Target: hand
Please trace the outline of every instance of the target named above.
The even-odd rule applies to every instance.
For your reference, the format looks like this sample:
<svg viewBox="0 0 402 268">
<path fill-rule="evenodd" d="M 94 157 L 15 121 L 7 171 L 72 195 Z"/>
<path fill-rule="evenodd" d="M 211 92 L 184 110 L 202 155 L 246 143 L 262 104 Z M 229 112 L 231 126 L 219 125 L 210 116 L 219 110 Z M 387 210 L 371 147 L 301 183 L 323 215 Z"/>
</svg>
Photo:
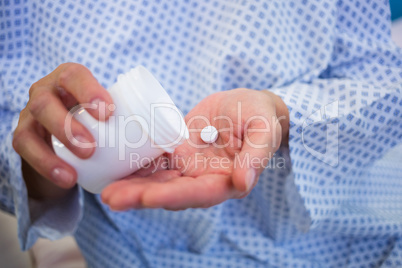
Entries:
<svg viewBox="0 0 402 268">
<path fill-rule="evenodd" d="M 173 210 L 201 207 L 209 207 L 220 203 L 228 199 L 245 197 L 256 184 L 259 176 L 270 159 L 279 147 L 283 138 L 285 143 L 288 131 L 288 112 L 286 106 L 280 98 L 271 92 L 246 89 L 237 89 L 213 94 L 201 101 L 185 118 L 190 132 L 190 138 L 183 144 L 178 147 L 172 155 L 166 155 L 154 161 L 152 166 L 141 170 L 127 177 L 108 186 L 102 193 L 102 200 L 114 210 L 124 210 L 132 208 L 162 208 Z M 205 144 L 200 137 L 200 132 L 206 125 L 213 125 L 219 132 L 218 140 L 213 144 Z"/>
<path fill-rule="evenodd" d="M 79 103 L 88 103 L 97 104 L 102 101 L 106 103 L 106 107 L 113 102 L 110 95 L 97 81 L 88 69 L 81 65 L 73 63 L 66 63 L 60 65 L 51 73 L 32 85 L 29 91 L 29 100 L 26 107 L 21 111 L 18 125 L 14 133 L 13 142 L 14 149 L 22 158 L 23 162 L 22 166 L 24 178 L 28 189 L 29 196 L 36 199 L 47 198 L 56 198 L 69 191 L 65 190 L 72 187 L 76 184 L 77 175 L 73 168 L 55 155 L 50 144 L 50 138 L 52 134 L 76 155 L 81 158 L 88 158 L 94 153 L 94 148 L 81 148 L 71 143 L 66 136 L 64 124 L 69 108 Z M 71 130 L 74 137 L 81 142 L 94 142 L 93 137 L 85 127 L 73 118 Z M 111 112 L 106 109 L 106 111 L 99 111 L 95 109 L 87 109 L 94 118 L 103 120 L 107 119 Z"/>
</svg>

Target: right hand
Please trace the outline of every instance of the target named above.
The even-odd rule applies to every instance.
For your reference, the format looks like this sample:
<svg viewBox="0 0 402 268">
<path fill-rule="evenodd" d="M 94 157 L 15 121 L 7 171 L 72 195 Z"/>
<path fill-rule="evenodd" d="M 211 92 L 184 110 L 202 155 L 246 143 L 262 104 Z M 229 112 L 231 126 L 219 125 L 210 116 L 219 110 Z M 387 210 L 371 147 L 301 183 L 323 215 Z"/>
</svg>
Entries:
<svg viewBox="0 0 402 268">
<path fill-rule="evenodd" d="M 37 199 L 58 197 L 76 184 L 77 176 L 75 169 L 55 155 L 49 140 L 52 134 L 77 156 L 84 159 L 90 157 L 96 148 L 81 148 L 71 143 L 67 137 L 64 126 L 65 120 L 69 109 L 79 103 L 88 103 L 97 104 L 105 101 L 105 108 L 114 102 L 108 92 L 100 85 L 87 68 L 82 65 L 74 63 L 65 63 L 60 65 L 52 72 L 32 85 L 29 91 L 29 100 L 26 107 L 21 111 L 17 128 L 14 133 L 13 142 L 14 149 L 22 158 L 23 162 L 22 166 L 24 178 L 28 189 L 29 196 Z M 74 118 L 71 125 L 71 132 L 78 141 L 85 142 L 94 142 L 94 139 L 88 130 Z M 95 119 L 106 120 L 112 112 L 107 109 L 103 112 L 96 109 L 88 109 L 88 111 Z"/>
</svg>

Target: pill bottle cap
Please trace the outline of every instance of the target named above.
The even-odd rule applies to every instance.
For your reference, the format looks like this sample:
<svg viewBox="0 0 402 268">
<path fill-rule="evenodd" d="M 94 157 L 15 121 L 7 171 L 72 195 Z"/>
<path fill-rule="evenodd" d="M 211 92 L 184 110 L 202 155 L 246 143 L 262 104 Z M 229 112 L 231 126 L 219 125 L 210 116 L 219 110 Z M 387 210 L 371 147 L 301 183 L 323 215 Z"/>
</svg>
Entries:
<svg viewBox="0 0 402 268">
<path fill-rule="evenodd" d="M 169 153 L 173 153 L 175 148 L 189 138 L 189 132 L 186 126 L 182 113 L 176 106 L 168 94 L 155 77 L 143 66 L 138 66 L 126 73 L 118 75 L 117 83 L 122 101 L 129 111 L 133 111 L 133 105 L 137 105 L 136 109 L 141 111 L 141 115 L 136 115 L 144 118 L 148 126 L 142 126 L 144 131 L 147 132 L 152 143 Z"/>
</svg>

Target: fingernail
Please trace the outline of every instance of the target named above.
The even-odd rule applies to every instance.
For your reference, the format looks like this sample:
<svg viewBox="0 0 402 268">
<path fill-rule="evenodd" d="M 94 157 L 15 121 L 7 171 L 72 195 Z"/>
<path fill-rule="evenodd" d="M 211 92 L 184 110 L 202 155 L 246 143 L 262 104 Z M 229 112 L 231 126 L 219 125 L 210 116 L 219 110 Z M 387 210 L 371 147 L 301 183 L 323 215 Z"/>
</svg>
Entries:
<svg viewBox="0 0 402 268">
<path fill-rule="evenodd" d="M 55 168 L 52 172 L 51 174 L 52 178 L 53 181 L 58 184 L 62 184 L 66 186 L 71 186 L 73 182 L 73 174 L 62 168 Z"/>
<path fill-rule="evenodd" d="M 72 144 L 79 148 L 83 156 L 87 156 L 91 155 L 93 151 L 96 144 L 94 143 L 96 142 L 92 142 L 87 138 L 81 135 L 74 136 L 74 139 L 72 140 Z"/>
<path fill-rule="evenodd" d="M 256 179 L 256 173 L 254 169 L 249 169 L 246 174 L 245 183 L 246 181 L 246 190 L 247 192 L 250 191 L 254 184 Z"/>
<path fill-rule="evenodd" d="M 99 98 L 92 100 L 91 104 L 95 106 L 93 107 L 98 110 L 98 117 L 100 120 L 104 120 L 112 113 L 115 108 L 115 106 L 110 105 L 106 102 L 103 100 Z"/>
</svg>

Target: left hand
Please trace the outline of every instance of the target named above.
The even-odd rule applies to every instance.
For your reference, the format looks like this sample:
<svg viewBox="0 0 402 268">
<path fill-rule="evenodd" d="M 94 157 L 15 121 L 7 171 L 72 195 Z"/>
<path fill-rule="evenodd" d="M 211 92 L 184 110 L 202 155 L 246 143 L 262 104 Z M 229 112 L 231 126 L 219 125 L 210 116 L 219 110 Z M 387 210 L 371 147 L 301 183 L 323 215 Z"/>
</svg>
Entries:
<svg viewBox="0 0 402 268">
<path fill-rule="evenodd" d="M 179 210 L 189 208 L 205 208 L 221 203 L 228 199 L 245 197 L 257 183 L 260 174 L 272 156 L 281 145 L 281 141 L 286 139 L 289 125 L 287 108 L 281 99 L 276 95 L 268 91 L 259 91 L 248 89 L 236 89 L 213 94 L 202 100 L 185 118 L 190 134 L 189 139 L 177 148 L 173 154 L 161 156 L 165 159 L 169 159 L 168 170 L 165 165 L 153 166 L 146 169 L 142 169 L 131 175 L 106 187 L 102 193 L 102 200 L 114 210 L 126 210 L 132 208 L 163 208 L 171 210 Z M 213 125 L 219 132 L 219 137 L 215 143 L 207 144 L 200 139 L 200 132 L 206 125 Z M 154 163 L 163 163 L 155 160 Z"/>
</svg>

